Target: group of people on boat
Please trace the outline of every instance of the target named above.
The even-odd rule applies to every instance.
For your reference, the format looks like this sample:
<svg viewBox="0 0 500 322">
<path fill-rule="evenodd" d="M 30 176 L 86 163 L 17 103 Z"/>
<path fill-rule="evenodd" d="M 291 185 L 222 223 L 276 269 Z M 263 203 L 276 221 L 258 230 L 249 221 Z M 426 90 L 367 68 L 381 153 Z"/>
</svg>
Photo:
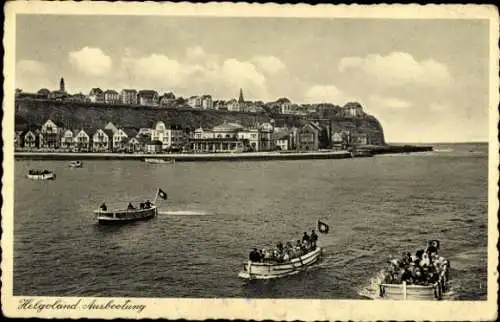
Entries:
<svg viewBox="0 0 500 322">
<path fill-rule="evenodd" d="M 275 248 L 264 248 L 260 250 L 255 248 L 250 252 L 249 257 L 250 261 L 255 262 L 276 262 L 281 263 L 289 261 L 295 258 L 300 257 L 316 249 L 317 245 L 318 236 L 313 229 L 309 236 L 305 231 L 302 240 L 296 240 L 295 245 L 291 242 L 287 242 L 284 246 L 282 242 L 279 242 Z"/>
<path fill-rule="evenodd" d="M 448 260 L 438 254 L 439 245 L 439 241 L 430 241 L 427 248 L 418 250 L 413 256 L 408 252 L 403 252 L 401 258 L 391 258 L 388 273 L 385 282 L 391 284 L 400 284 L 406 281 L 406 284 L 423 285 L 427 285 L 432 284 L 438 281 L 442 272 L 448 274 L 450 264 Z"/>
<path fill-rule="evenodd" d="M 46 170 L 31 170 L 33 169 L 29 170 L 29 174 L 32 175 L 41 175 L 50 174 L 51 172 L 51 171 L 44 169 Z"/>
<path fill-rule="evenodd" d="M 139 209 L 141 210 L 148 209 L 152 208 L 153 204 L 150 200 L 146 200 L 148 201 L 142 202 L 139 205 Z M 130 202 L 127 207 L 127 210 L 137 210 L 137 208 Z M 107 205 L 103 202 L 100 207 L 101 210 L 103 211 L 107 211 Z"/>
<path fill-rule="evenodd" d="M 139 208 L 140 210 L 149 209 L 152 207 L 153 203 L 148 200 L 147 201 L 139 203 Z M 129 210 L 136 210 L 137 208 L 131 203 L 130 202 L 127 208 Z"/>
</svg>

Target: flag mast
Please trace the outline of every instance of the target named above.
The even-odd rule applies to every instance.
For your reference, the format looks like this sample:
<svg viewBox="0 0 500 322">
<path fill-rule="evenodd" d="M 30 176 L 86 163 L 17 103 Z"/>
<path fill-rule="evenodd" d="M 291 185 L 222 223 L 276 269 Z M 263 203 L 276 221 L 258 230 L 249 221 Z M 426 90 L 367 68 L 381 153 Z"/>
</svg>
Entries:
<svg viewBox="0 0 500 322">
<path fill-rule="evenodd" d="M 159 194 L 159 190 L 161 189 L 157 188 L 157 190 L 155 198 L 153 202 L 154 206 L 155 205 Z"/>
</svg>

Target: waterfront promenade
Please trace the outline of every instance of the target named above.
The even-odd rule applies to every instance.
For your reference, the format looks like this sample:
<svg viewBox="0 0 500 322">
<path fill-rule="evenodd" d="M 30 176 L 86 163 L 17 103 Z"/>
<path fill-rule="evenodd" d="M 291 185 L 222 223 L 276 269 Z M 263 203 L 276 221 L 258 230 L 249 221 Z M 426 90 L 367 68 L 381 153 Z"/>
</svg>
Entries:
<svg viewBox="0 0 500 322">
<path fill-rule="evenodd" d="M 326 152 L 257 152 L 235 153 L 180 153 L 158 154 L 152 154 L 138 153 L 134 154 L 118 153 L 83 153 L 61 152 L 14 152 L 15 159 L 50 160 L 91 160 L 110 160 L 114 159 L 123 160 L 142 160 L 146 158 L 166 158 L 173 159 L 177 162 L 208 161 L 225 161 L 248 160 L 261 161 L 272 160 L 289 160 L 312 159 L 342 159 L 352 157 L 348 151 L 330 151 Z"/>
<path fill-rule="evenodd" d="M 330 151 L 325 151 L 304 152 L 290 151 L 253 152 L 215 153 L 178 153 L 158 154 L 136 153 L 123 153 L 71 152 L 52 152 L 34 151 L 26 152 L 16 151 L 14 154 L 15 159 L 48 160 L 125 160 L 142 160 L 146 158 L 165 158 L 174 159 L 178 162 L 213 161 L 226 161 L 249 160 L 257 161 L 276 160 L 293 160 L 316 159 L 340 159 L 351 158 L 351 153 L 345 150 L 337 151 Z M 408 145 L 400 146 L 377 146 L 365 147 L 374 154 L 399 153 L 424 152 L 433 150 L 432 146 L 412 146 Z"/>
</svg>

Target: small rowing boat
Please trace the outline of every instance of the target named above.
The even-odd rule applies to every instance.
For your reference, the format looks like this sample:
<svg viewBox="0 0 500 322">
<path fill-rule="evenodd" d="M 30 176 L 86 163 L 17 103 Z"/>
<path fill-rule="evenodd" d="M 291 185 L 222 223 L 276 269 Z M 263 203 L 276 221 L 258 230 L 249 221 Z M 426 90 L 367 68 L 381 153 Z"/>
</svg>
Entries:
<svg viewBox="0 0 500 322">
<path fill-rule="evenodd" d="M 130 202 L 127 208 L 108 209 L 105 203 L 102 204 L 99 209 L 94 211 L 94 213 L 99 224 L 109 224 L 124 223 L 134 221 L 145 220 L 150 219 L 158 215 L 158 207 L 155 202 L 159 196 L 163 200 L 167 200 L 167 194 L 162 189 L 158 189 L 157 193 L 153 202 L 149 202 L 149 200 L 145 202 L 140 204 L 139 208 L 135 208 Z"/>
<path fill-rule="evenodd" d="M 45 170 L 41 171 L 35 170 L 30 170 L 28 174 L 26 176 L 28 179 L 37 181 L 48 180 L 54 180 L 56 177 L 55 173 L 52 171 Z"/>
<path fill-rule="evenodd" d="M 444 293 L 448 291 L 449 287 L 450 265 L 448 260 L 441 256 L 437 256 L 437 251 L 439 248 L 439 241 L 430 241 L 429 245 L 431 245 L 436 252 L 433 261 L 429 261 L 429 265 L 425 264 L 414 265 L 411 261 L 409 270 L 399 261 L 392 260 L 391 263 L 403 272 L 403 277 L 406 273 L 408 278 L 401 280 L 401 276 L 394 278 L 390 272 L 384 271 L 381 281 L 378 285 L 378 299 L 401 300 L 441 300 Z M 419 273 L 416 277 L 409 271 L 414 271 L 415 267 L 418 272 L 422 266 L 424 270 L 432 270 L 433 277 L 430 279 L 425 276 L 419 278 Z M 426 257 L 427 250 L 423 255 L 424 258 Z M 426 259 L 421 259 L 420 262 L 421 263 Z"/>
<path fill-rule="evenodd" d="M 69 167 L 76 168 L 80 168 L 84 165 L 83 164 L 81 161 L 77 160 L 78 161 L 70 161 L 68 165 Z"/>
<path fill-rule="evenodd" d="M 173 164 L 175 163 L 175 159 L 169 159 L 151 158 L 147 158 L 144 160 L 146 163 L 155 164 Z"/>
</svg>

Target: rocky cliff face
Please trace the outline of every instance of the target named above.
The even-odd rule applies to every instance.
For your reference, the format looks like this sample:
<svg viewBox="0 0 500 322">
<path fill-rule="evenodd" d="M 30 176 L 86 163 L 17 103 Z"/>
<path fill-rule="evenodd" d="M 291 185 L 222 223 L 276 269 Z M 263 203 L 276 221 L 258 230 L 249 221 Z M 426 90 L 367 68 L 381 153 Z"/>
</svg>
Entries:
<svg viewBox="0 0 500 322">
<path fill-rule="evenodd" d="M 119 105 L 114 106 L 110 105 L 52 101 L 50 100 L 18 99 L 15 103 L 15 121 L 16 129 L 25 129 L 29 127 L 38 128 L 48 119 L 61 123 L 68 128 L 74 128 L 102 127 L 110 121 L 119 126 L 140 128 L 145 127 L 153 127 L 156 122 L 161 120 L 173 126 L 184 129 L 193 130 L 199 127 L 210 128 L 224 122 L 238 122 L 244 126 L 250 127 L 260 123 L 274 121 L 276 126 L 294 126 L 298 127 L 309 121 L 298 116 L 263 113 L 246 113 L 206 110 L 184 109 L 168 109 L 156 107 L 135 107 Z M 385 144 L 382 127 L 376 118 L 368 115 L 357 117 L 343 117 L 330 115 L 326 118 L 316 121 L 330 128 L 330 134 L 339 131 L 350 131 L 353 135 L 360 134 L 366 134 L 372 144 Z"/>
</svg>

